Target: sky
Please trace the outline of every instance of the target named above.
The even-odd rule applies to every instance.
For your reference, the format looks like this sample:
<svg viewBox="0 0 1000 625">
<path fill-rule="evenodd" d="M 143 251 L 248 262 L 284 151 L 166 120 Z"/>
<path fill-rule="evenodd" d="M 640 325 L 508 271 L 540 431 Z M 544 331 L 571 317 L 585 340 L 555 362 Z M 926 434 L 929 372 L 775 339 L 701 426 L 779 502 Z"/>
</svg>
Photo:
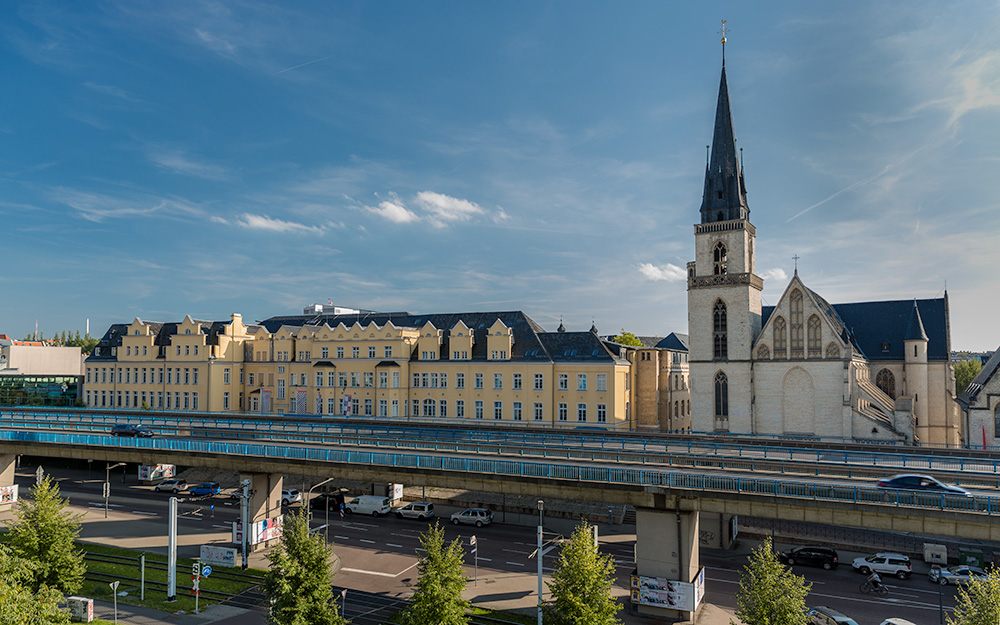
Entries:
<svg viewBox="0 0 1000 625">
<path fill-rule="evenodd" d="M 655 336 L 687 331 L 685 264 L 692 259 L 721 67 L 720 20 L 727 20 L 726 66 L 737 140 L 743 156 L 764 303 L 775 305 L 797 266 L 802 281 L 832 303 L 949 296 L 952 349 L 982 351 L 1000 346 L 1000 150 L 1000 4 L 980 1 L 702 3 L 654 1 L 369 2 L 15 1 L 0 3 L 0 210 L 4 261 L 0 270 L 0 331 L 21 339 L 36 327 L 47 337 L 69 330 L 101 336 L 112 323 L 226 319 L 236 311 L 249 321 L 296 313 L 312 303 L 411 313 L 522 310 L 550 332 L 558 326 Z"/>
</svg>

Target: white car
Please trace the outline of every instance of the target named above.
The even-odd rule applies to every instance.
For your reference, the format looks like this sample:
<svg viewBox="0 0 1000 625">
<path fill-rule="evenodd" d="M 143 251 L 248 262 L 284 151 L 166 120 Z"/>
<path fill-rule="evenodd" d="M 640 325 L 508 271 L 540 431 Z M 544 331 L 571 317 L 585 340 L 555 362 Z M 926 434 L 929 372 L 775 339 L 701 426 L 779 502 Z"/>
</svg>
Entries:
<svg viewBox="0 0 1000 625">
<path fill-rule="evenodd" d="M 865 557 L 855 558 L 852 563 L 853 569 L 868 576 L 873 570 L 881 575 L 892 575 L 902 580 L 909 578 L 912 572 L 909 556 L 897 553 L 885 553 L 881 552 Z"/>
<path fill-rule="evenodd" d="M 287 506 L 293 503 L 300 502 L 302 499 L 302 495 L 298 490 L 294 489 L 283 489 L 282 492 L 281 502 L 283 506 Z"/>
<path fill-rule="evenodd" d="M 157 484 L 153 489 L 157 492 L 171 492 L 175 494 L 179 492 L 186 491 L 189 487 L 186 481 L 182 479 L 168 479 Z"/>
</svg>

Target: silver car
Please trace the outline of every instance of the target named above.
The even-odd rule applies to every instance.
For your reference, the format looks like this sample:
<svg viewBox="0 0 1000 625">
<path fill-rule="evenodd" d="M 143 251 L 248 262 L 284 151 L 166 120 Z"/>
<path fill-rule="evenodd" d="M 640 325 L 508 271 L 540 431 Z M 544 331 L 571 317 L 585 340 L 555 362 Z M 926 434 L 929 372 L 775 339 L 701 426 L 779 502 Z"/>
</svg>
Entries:
<svg viewBox="0 0 1000 625">
<path fill-rule="evenodd" d="M 475 525 L 477 527 L 481 527 L 492 524 L 493 518 L 493 512 L 485 509 L 466 509 L 466 510 L 452 514 L 450 518 L 452 523 L 456 525 L 463 524 Z"/>
<path fill-rule="evenodd" d="M 427 502 L 415 502 L 406 505 L 394 511 L 398 519 L 407 518 L 421 520 L 427 520 L 433 518 L 435 515 L 433 503 Z"/>
<path fill-rule="evenodd" d="M 157 484 L 153 489 L 157 492 L 171 492 L 175 494 L 179 492 L 188 490 L 188 485 L 186 481 L 182 479 L 168 479 L 170 480 L 165 480 Z"/>
<path fill-rule="evenodd" d="M 945 568 L 935 565 L 929 570 L 929 581 L 938 583 L 943 586 L 950 585 L 956 585 L 969 582 L 972 578 L 977 577 L 985 576 L 986 574 L 983 570 L 977 567 L 966 565 L 959 565 Z"/>
</svg>

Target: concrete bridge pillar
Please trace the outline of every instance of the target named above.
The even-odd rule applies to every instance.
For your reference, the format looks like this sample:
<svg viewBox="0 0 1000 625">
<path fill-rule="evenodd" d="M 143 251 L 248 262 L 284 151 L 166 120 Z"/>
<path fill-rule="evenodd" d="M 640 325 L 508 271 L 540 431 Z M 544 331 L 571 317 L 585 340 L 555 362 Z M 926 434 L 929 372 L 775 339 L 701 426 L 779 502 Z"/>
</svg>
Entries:
<svg viewBox="0 0 1000 625">
<path fill-rule="evenodd" d="M 281 493 L 283 486 L 283 478 L 282 474 L 264 473 L 240 474 L 241 483 L 245 480 L 250 479 L 250 496 L 246 503 L 247 509 L 246 516 L 251 533 L 247 535 L 253 537 L 253 529 L 260 521 L 267 520 L 269 526 L 275 518 L 280 517 L 282 513 L 281 504 Z M 251 551 L 255 551 L 264 547 L 269 540 L 266 540 L 251 546 Z"/>
<path fill-rule="evenodd" d="M 17 487 L 14 483 L 14 474 L 17 454 L 0 454 L 0 510 L 7 510 L 17 499 Z"/>
<path fill-rule="evenodd" d="M 637 537 L 636 548 L 637 579 L 632 580 L 632 601 L 640 614 L 674 620 L 694 620 L 701 595 L 696 595 L 697 579 L 699 575 L 699 512 L 691 510 L 683 510 L 678 506 L 674 508 L 637 508 L 636 533 Z"/>
</svg>

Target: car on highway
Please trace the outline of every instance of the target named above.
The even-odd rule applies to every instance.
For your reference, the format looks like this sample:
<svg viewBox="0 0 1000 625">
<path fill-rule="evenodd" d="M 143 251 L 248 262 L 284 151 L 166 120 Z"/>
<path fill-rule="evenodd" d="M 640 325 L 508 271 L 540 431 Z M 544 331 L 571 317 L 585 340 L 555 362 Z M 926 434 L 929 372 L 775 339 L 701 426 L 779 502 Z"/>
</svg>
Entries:
<svg viewBox="0 0 1000 625">
<path fill-rule="evenodd" d="M 874 571 L 882 575 L 892 575 L 902 580 L 911 577 L 912 571 L 909 556 L 897 553 L 880 552 L 866 557 L 855 558 L 852 563 L 853 569 L 858 572 L 867 575 Z"/>
<path fill-rule="evenodd" d="M 478 508 L 473 508 L 457 512 L 451 515 L 450 519 L 452 524 L 456 525 L 461 524 L 475 525 L 477 527 L 482 527 L 486 525 L 490 525 L 493 521 L 493 514 L 490 510 Z"/>
<path fill-rule="evenodd" d="M 917 474 L 900 474 L 878 480 L 877 486 L 881 488 L 892 489 L 921 491 L 933 493 L 949 494 L 967 496 L 972 496 L 970 492 L 958 486 L 944 484 L 935 478 L 927 475 Z"/>
<path fill-rule="evenodd" d="M 195 496 L 216 495 L 221 493 L 221 486 L 216 482 L 204 482 L 192 487 L 189 491 L 190 495 Z"/>
<path fill-rule="evenodd" d="M 287 506 L 293 503 L 299 502 L 303 499 L 301 493 L 295 489 L 282 489 L 281 499 L 281 503 L 283 506 Z"/>
<path fill-rule="evenodd" d="M 435 517 L 434 504 L 429 502 L 412 502 L 400 508 L 395 511 L 397 518 L 405 518 L 421 520 L 428 520 Z"/>
<path fill-rule="evenodd" d="M 179 492 L 186 491 L 189 487 L 186 481 L 182 479 L 168 479 L 157 484 L 153 489 L 157 492 L 171 492 L 175 494 Z"/>
<path fill-rule="evenodd" d="M 149 438 L 154 436 L 154 432 L 145 426 L 133 424 L 123 424 L 119 423 L 112 426 L 110 433 L 113 436 L 119 436 L 145 438 Z"/>
<path fill-rule="evenodd" d="M 809 620 L 809 625 L 858 625 L 856 621 L 838 610 L 824 606 L 816 606 L 811 608 L 807 611 L 806 615 Z"/>
<path fill-rule="evenodd" d="M 790 566 L 798 564 L 821 567 L 826 570 L 836 569 L 839 563 L 838 554 L 834 549 L 828 547 L 816 546 L 803 546 L 778 554 L 779 561 Z"/>
<path fill-rule="evenodd" d="M 935 564 L 929 571 L 929 581 L 938 583 L 943 586 L 968 583 L 971 579 L 981 577 L 986 575 L 985 571 L 977 567 L 968 565 L 959 565 L 943 568 Z"/>
</svg>

